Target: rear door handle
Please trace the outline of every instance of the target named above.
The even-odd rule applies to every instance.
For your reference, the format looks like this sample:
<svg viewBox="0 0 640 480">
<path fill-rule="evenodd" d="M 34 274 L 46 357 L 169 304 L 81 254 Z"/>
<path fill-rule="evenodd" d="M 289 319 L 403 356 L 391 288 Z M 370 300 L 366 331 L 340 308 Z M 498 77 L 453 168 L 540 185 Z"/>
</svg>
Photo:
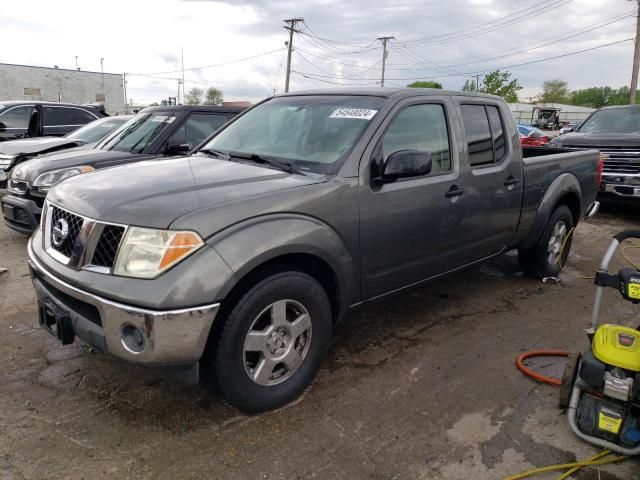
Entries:
<svg viewBox="0 0 640 480">
<path fill-rule="evenodd" d="M 505 186 L 511 186 L 515 185 L 519 183 L 519 179 L 512 176 L 509 176 L 505 182 L 504 183 Z"/>
<path fill-rule="evenodd" d="M 459 188 L 455 185 L 454 185 L 446 192 L 445 193 L 445 197 L 449 198 L 454 197 L 460 196 L 464 194 L 465 190 L 464 188 Z"/>
</svg>

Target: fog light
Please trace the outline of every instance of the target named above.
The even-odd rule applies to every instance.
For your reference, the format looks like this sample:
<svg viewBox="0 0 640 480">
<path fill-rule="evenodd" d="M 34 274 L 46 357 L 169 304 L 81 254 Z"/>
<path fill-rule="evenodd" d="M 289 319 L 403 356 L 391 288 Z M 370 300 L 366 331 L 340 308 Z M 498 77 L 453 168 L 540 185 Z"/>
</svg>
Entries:
<svg viewBox="0 0 640 480">
<path fill-rule="evenodd" d="M 132 325 L 128 324 L 121 327 L 121 342 L 125 349 L 131 353 L 135 353 L 136 354 L 141 352 L 144 350 L 145 342 L 144 335 L 142 331 L 138 328 Z"/>
</svg>

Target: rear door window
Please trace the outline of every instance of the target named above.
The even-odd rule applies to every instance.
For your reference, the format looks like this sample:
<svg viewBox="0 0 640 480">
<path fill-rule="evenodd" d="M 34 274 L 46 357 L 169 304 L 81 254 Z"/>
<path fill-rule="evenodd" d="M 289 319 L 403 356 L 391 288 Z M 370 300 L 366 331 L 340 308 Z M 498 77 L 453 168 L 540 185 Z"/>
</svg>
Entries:
<svg viewBox="0 0 640 480">
<path fill-rule="evenodd" d="M 486 165 L 494 163 L 493 148 L 493 141 L 488 117 L 484 105 L 476 105 L 464 104 L 462 107 L 463 120 L 468 146 L 469 162 L 472 167 L 477 166 Z"/>
<path fill-rule="evenodd" d="M 54 106 L 45 106 L 43 109 L 43 123 L 45 127 L 74 126 L 79 126 L 84 125 L 96 119 L 96 118 L 88 112 L 80 109 Z"/>
<path fill-rule="evenodd" d="M 498 108 L 492 105 L 487 105 L 486 110 L 489 120 L 491 130 L 494 149 L 494 160 L 497 164 L 502 160 L 506 153 L 506 139 L 500 114 Z"/>
</svg>

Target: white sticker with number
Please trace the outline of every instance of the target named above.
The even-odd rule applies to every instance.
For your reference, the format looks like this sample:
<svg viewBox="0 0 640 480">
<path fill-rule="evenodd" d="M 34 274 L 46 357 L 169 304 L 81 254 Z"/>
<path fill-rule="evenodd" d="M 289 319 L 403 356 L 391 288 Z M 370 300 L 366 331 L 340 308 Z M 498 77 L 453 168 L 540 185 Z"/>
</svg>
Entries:
<svg viewBox="0 0 640 480">
<path fill-rule="evenodd" d="M 174 121 L 175 117 L 163 115 L 156 115 L 155 117 L 150 120 L 153 122 L 162 122 L 171 123 Z"/>
<path fill-rule="evenodd" d="M 351 119 L 356 119 L 371 120 L 378 110 L 363 109 L 359 108 L 341 108 L 334 111 L 330 116 L 330 118 Z"/>
</svg>

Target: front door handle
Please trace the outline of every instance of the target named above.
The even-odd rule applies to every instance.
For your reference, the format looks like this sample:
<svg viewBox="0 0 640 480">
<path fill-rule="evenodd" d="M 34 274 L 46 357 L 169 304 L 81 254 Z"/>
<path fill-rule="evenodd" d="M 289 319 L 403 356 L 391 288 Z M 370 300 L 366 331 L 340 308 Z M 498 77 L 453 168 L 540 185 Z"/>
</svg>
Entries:
<svg viewBox="0 0 640 480">
<path fill-rule="evenodd" d="M 445 193 L 445 197 L 450 198 L 460 196 L 464 194 L 465 190 L 464 188 L 459 188 L 455 185 L 454 185 L 450 187 L 450 189 L 446 192 Z"/>
<path fill-rule="evenodd" d="M 505 186 L 513 186 L 519 183 L 519 179 L 514 177 L 515 176 L 510 175 L 504 183 Z"/>
</svg>

